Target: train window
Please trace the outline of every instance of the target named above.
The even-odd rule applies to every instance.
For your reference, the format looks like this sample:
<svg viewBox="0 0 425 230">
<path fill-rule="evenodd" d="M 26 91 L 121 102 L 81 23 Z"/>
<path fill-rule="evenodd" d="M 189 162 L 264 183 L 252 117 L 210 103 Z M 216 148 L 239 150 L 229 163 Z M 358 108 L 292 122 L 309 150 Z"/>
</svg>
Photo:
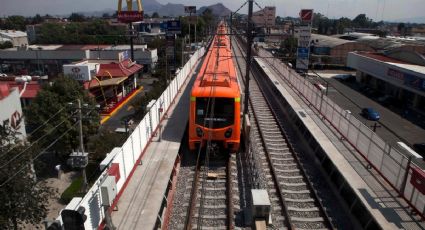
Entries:
<svg viewBox="0 0 425 230">
<path fill-rule="evenodd" d="M 208 122 L 212 121 L 212 128 L 221 128 L 229 126 L 234 124 L 234 108 L 235 104 L 234 102 L 234 98 L 215 98 L 214 103 L 210 98 L 206 98 L 196 97 L 196 112 L 197 110 L 196 119 L 196 124 L 203 126 L 208 126 L 211 124 Z M 212 109 L 206 109 L 214 104 L 214 108 L 213 112 L 215 116 L 211 117 Z"/>
</svg>

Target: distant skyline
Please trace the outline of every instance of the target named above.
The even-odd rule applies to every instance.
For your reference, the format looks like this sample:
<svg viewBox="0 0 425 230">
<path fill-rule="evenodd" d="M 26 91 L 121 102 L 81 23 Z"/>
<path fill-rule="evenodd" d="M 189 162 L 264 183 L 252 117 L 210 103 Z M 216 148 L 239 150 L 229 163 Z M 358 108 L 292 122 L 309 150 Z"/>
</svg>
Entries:
<svg viewBox="0 0 425 230">
<path fill-rule="evenodd" d="M 256 2 L 261 6 L 276 6 L 277 11 L 277 15 L 284 17 L 289 16 L 297 16 L 300 8 L 311 8 L 320 13 L 331 18 L 335 18 L 346 17 L 353 18 L 359 14 L 364 13 L 370 18 L 376 21 L 384 20 L 385 21 L 392 21 L 400 19 L 415 18 L 425 18 L 425 0 L 301 0 L 297 1 L 291 0 L 257 0 Z M 54 15 L 63 15 L 75 12 L 100 11 L 107 9 L 116 9 L 118 0 L 0 0 L 0 16 L 14 15 L 33 16 L 37 13 L 41 15 L 49 14 Z M 215 4 L 221 2 L 218 0 L 200 0 L 196 1 L 190 0 L 156 0 L 162 4 L 171 3 L 190 5 L 194 4 L 198 7 Z M 243 4 L 244 0 L 223 1 L 222 3 L 231 10 L 235 10 Z M 245 7 L 239 12 L 246 13 L 248 7 Z M 254 11 L 259 9 L 254 3 Z"/>
</svg>

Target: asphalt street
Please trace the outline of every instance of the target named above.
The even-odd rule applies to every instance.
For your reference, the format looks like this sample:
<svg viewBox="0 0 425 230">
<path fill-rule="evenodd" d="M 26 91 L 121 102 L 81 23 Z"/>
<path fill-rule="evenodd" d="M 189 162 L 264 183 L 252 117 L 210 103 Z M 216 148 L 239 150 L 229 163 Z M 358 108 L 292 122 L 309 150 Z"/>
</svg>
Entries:
<svg viewBox="0 0 425 230">
<path fill-rule="evenodd" d="M 361 109 L 367 107 L 372 107 L 380 113 L 381 117 L 377 124 L 376 133 L 384 140 L 393 146 L 397 146 L 396 142 L 402 141 L 411 146 L 415 143 L 420 143 L 425 142 L 425 130 L 400 116 L 389 109 L 369 98 L 345 85 L 339 81 L 324 74 L 321 76 L 326 76 L 326 80 L 329 82 L 328 97 L 330 98 L 342 108 L 350 111 L 354 116 L 372 129 L 375 122 L 367 119 L 360 115 Z"/>
</svg>

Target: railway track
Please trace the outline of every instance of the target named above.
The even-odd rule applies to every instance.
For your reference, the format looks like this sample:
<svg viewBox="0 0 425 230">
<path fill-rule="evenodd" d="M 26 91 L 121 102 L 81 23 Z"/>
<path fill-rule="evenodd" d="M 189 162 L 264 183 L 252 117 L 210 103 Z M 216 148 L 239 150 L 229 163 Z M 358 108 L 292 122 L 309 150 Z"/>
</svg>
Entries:
<svg viewBox="0 0 425 230">
<path fill-rule="evenodd" d="M 192 185 L 190 191 L 186 191 L 190 194 L 189 204 L 185 224 L 185 229 L 233 229 L 234 225 L 233 208 L 233 190 L 236 174 L 235 175 L 236 159 L 234 155 L 226 159 L 198 160 L 193 173 Z"/>
<path fill-rule="evenodd" d="M 263 175 L 264 173 L 267 182 L 266 187 L 269 194 L 272 206 L 272 217 L 273 225 L 278 228 L 299 229 L 333 229 L 333 226 L 317 194 L 299 161 L 296 150 L 292 146 L 290 139 L 286 134 L 284 127 L 276 117 L 275 112 L 263 93 L 257 81 L 253 80 L 250 85 L 250 104 L 251 130 L 253 138 L 252 142 L 256 141 L 257 152 L 260 156 Z M 238 44 L 236 49 L 239 49 L 239 53 L 243 55 L 243 51 Z M 258 71 L 254 73 L 258 76 Z"/>
</svg>

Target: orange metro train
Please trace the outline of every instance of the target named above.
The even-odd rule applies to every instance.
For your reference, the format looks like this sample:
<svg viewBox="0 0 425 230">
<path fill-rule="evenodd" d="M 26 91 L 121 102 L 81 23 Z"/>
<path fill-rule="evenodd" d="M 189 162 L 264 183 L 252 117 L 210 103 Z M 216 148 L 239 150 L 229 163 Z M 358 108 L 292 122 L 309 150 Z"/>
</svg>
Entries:
<svg viewBox="0 0 425 230">
<path fill-rule="evenodd" d="M 227 35 L 228 29 L 224 22 L 220 22 L 216 34 L 213 39 L 193 86 L 190 97 L 189 136 L 189 147 L 192 151 L 206 146 L 208 140 L 219 145 L 222 148 L 231 152 L 236 152 L 239 148 L 240 143 L 241 121 L 240 113 L 241 111 L 241 91 L 239 85 L 235 66 L 233 61 L 229 35 Z"/>
</svg>

